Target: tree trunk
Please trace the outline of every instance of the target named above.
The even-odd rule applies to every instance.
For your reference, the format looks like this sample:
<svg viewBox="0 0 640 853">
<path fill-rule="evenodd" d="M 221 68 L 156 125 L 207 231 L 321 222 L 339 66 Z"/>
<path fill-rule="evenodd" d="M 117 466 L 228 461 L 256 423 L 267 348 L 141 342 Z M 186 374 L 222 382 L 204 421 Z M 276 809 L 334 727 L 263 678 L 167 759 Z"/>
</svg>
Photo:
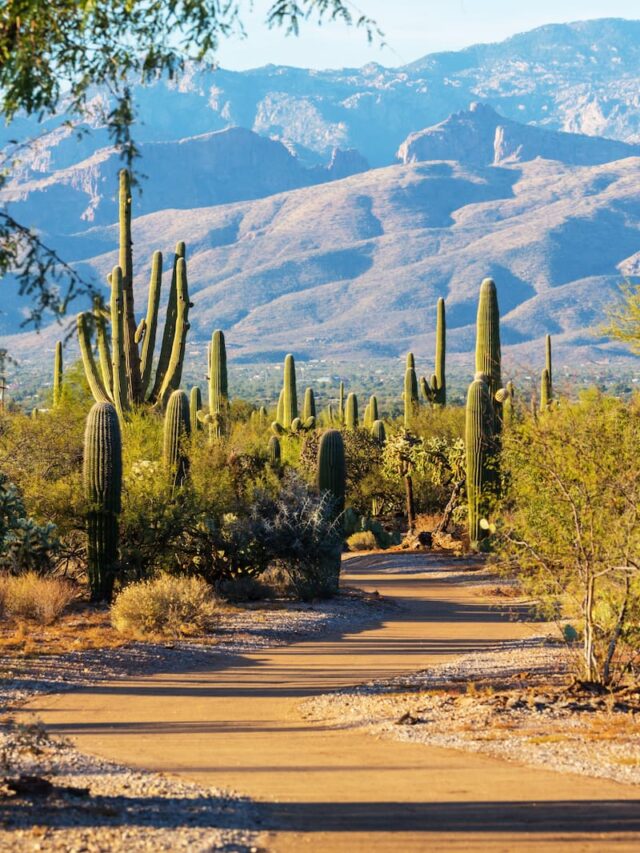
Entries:
<svg viewBox="0 0 640 853">
<path fill-rule="evenodd" d="M 460 496 L 466 484 L 464 480 L 454 484 L 450 498 L 444 510 L 442 517 L 434 529 L 433 533 L 445 533 L 451 520 L 453 513 L 459 502 Z"/>
<path fill-rule="evenodd" d="M 409 533 L 411 532 L 415 525 L 415 511 L 412 478 L 410 474 L 405 474 L 406 500 L 406 506 L 408 526 Z"/>
<path fill-rule="evenodd" d="M 595 580 L 592 576 L 589 568 L 587 571 L 587 586 L 584 609 L 584 660 L 587 679 L 590 681 L 596 681 L 598 676 L 594 652 L 594 632 L 593 619 L 594 597 Z"/>
</svg>

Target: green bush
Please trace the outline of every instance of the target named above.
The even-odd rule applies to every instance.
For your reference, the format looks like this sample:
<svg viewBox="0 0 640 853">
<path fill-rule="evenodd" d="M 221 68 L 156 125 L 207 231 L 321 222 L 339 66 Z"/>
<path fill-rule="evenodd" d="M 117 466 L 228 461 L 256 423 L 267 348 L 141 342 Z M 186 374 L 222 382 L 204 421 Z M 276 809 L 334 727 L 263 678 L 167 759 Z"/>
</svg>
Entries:
<svg viewBox="0 0 640 853">
<path fill-rule="evenodd" d="M 214 596 L 212 588 L 202 578 L 175 576 L 162 574 L 155 579 L 133 583 L 120 592 L 111 607 L 111 620 L 114 627 L 120 632 L 139 638 L 170 637 L 175 638 L 202 635 L 210 629 L 221 605 Z"/>
<path fill-rule="evenodd" d="M 593 392 L 583 393 L 577 403 L 561 400 L 558 406 L 535 419 L 528 417 L 504 432 L 501 464 L 504 477 L 504 498 L 497 517 L 498 534 L 496 550 L 505 570 L 515 575 L 549 618 L 578 623 L 583 641 L 582 674 L 588 679 L 607 683 L 637 663 L 640 643 L 640 525 L 637 518 L 640 505 L 640 400 L 629 403 Z"/>
</svg>

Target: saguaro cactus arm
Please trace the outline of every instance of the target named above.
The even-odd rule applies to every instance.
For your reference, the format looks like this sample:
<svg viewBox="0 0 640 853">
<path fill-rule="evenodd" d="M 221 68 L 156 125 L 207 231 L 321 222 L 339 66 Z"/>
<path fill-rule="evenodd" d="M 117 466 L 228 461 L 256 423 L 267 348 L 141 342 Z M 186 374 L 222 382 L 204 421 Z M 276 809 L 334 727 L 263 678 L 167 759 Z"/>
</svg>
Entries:
<svg viewBox="0 0 640 853">
<path fill-rule="evenodd" d="M 147 312 L 145 322 L 146 328 L 142 347 L 141 360 L 141 392 L 143 399 L 146 394 L 150 383 L 157 330 L 158 313 L 161 289 L 162 273 L 162 253 L 158 251 L 153 254 L 149 288 Z"/>
<path fill-rule="evenodd" d="M 131 200 L 130 177 L 127 169 L 121 169 L 119 177 L 119 235 L 120 239 L 119 256 L 119 265 L 122 275 L 123 307 L 123 347 L 126 368 L 125 373 L 128 385 L 127 396 L 134 403 L 142 403 L 140 364 L 139 351 L 135 339 L 137 326 L 134 309 L 132 257 L 131 214 Z"/>
<path fill-rule="evenodd" d="M 176 390 L 180 383 L 183 365 L 187 334 L 189 327 L 188 319 L 189 303 L 185 258 L 179 258 L 177 265 L 177 307 L 174 340 L 168 367 L 158 397 L 158 402 L 163 406 L 168 396 L 172 390 Z"/>
<path fill-rule="evenodd" d="M 96 402 L 101 403 L 109 402 L 109 398 L 97 368 L 93 354 L 89 327 L 90 317 L 88 313 L 84 312 L 77 315 L 77 328 L 80 351 L 87 381 Z"/>
<path fill-rule="evenodd" d="M 129 407 L 128 393 L 127 372 L 125 361 L 124 334 L 123 299 L 122 274 L 119 266 L 115 266 L 111 274 L 111 311 L 112 333 L 112 366 L 113 388 L 113 401 L 118 415 L 121 419 Z"/>
<path fill-rule="evenodd" d="M 156 401 L 164 382 L 171 356 L 176 331 L 178 294 L 177 275 L 177 268 L 179 260 L 185 258 L 185 243 L 181 241 L 176 244 L 171 283 L 170 287 L 160 351 L 154 384 L 149 397 L 150 401 Z"/>
</svg>

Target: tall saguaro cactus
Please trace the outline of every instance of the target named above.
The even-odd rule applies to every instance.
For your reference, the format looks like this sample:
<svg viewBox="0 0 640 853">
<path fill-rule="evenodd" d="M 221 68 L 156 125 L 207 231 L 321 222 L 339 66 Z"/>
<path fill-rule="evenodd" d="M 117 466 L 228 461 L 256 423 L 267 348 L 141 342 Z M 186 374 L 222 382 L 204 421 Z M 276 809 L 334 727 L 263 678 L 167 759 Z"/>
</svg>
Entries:
<svg viewBox="0 0 640 853">
<path fill-rule="evenodd" d="M 184 391 L 176 390 L 171 394 L 166 409 L 164 423 L 163 460 L 174 489 L 182 486 L 187 478 L 189 469 L 188 440 L 191 434 L 189 399 Z"/>
<path fill-rule="evenodd" d="M 445 367 L 446 357 L 446 326 L 445 301 L 441 296 L 437 302 L 436 325 L 436 340 L 435 363 L 435 370 L 434 375 L 436 387 L 434 389 L 435 395 L 434 402 L 439 405 L 446 406 L 446 371 Z"/>
<path fill-rule="evenodd" d="M 117 413 L 113 405 L 107 402 L 94 403 L 87 419 L 84 441 L 83 479 L 85 499 L 87 506 L 88 558 L 87 569 L 92 601 L 109 601 L 112 594 L 118 559 L 118 516 L 121 510 L 122 464 L 121 434 Z"/>
<path fill-rule="evenodd" d="M 410 428 L 419 410 L 419 404 L 418 383 L 413 355 L 410 352 L 407 357 L 407 367 L 405 372 L 404 387 L 404 424 L 406 429 Z"/>
<path fill-rule="evenodd" d="M 465 439 L 466 455 L 466 479 L 468 507 L 469 538 L 473 547 L 477 547 L 485 532 L 479 524 L 486 516 L 493 477 L 492 465 L 494 450 L 494 439 L 495 419 L 492 396 L 490 391 L 489 376 L 479 371 L 468 389 L 466 408 Z"/>
<path fill-rule="evenodd" d="M 58 341 L 55 348 L 54 365 L 53 392 L 53 406 L 54 408 L 58 407 L 61 401 L 63 381 L 63 357 L 62 342 Z"/>
<path fill-rule="evenodd" d="M 493 402 L 496 392 L 502 387 L 501 372 L 500 320 L 496 286 L 492 279 L 488 278 L 481 283 L 477 315 L 476 362 L 476 372 L 482 373 L 487 376 L 491 399 Z M 495 427 L 498 431 L 501 417 L 501 408 L 499 402 L 495 407 Z"/>
<path fill-rule="evenodd" d="M 341 380 L 339 388 L 338 415 L 339 422 L 343 425 L 345 421 L 345 385 Z"/>
<path fill-rule="evenodd" d="M 345 413 L 345 425 L 346 429 L 352 431 L 357 429 L 359 425 L 358 408 L 358 403 L 356 393 L 350 392 L 347 398 Z"/>
<path fill-rule="evenodd" d="M 547 333 L 545 340 L 545 366 L 548 372 L 549 376 L 549 382 L 552 389 L 553 378 L 552 371 L 552 349 L 551 336 Z"/>
<path fill-rule="evenodd" d="M 298 409 L 296 383 L 295 364 L 294 355 L 288 354 L 285 358 L 284 365 L 283 394 L 283 409 L 282 426 L 286 429 L 291 428 L 292 423 L 298 416 Z"/>
<path fill-rule="evenodd" d="M 382 420 L 376 419 L 373 423 L 371 429 L 371 435 L 380 446 L 384 446 L 386 442 L 386 432 L 384 424 Z"/>
<path fill-rule="evenodd" d="M 210 435 L 212 439 L 219 439 L 226 435 L 228 427 L 228 381 L 226 347 L 224 334 L 220 329 L 213 332 L 209 352 L 208 376 L 209 380 L 209 399 Z"/>
<path fill-rule="evenodd" d="M 161 346 L 155 378 L 152 385 L 151 376 L 157 330 L 162 274 L 162 256 L 159 251 L 153 254 L 146 316 L 136 325 L 133 292 L 130 177 L 126 169 L 120 172 L 119 203 L 119 263 L 109 277 L 112 309 L 115 302 L 119 309 L 111 314 L 111 341 L 108 332 L 109 314 L 96 306 L 93 317 L 88 314 L 78 316 L 78 331 L 81 353 L 91 391 L 98 402 L 113 402 L 121 417 L 130 407 L 148 402 L 164 406 L 169 394 L 180 385 L 188 328 L 188 310 L 191 305 L 188 295 L 184 242 L 177 243 L 171 285 Z M 100 365 L 100 373 L 96 367 L 92 350 L 91 333 L 96 326 Z M 113 376 L 113 365 L 118 362 L 118 376 Z"/>
<path fill-rule="evenodd" d="M 552 392 L 551 380 L 548 368 L 545 367 L 541 373 L 540 398 L 540 411 L 543 412 L 547 410 L 551 402 Z"/>
<path fill-rule="evenodd" d="M 322 435 L 319 445 L 317 460 L 317 488 L 320 493 L 328 492 L 333 500 L 333 511 L 337 522 L 344 511 L 346 490 L 346 464 L 343 438 L 340 431 L 330 429 Z M 329 566 L 331 573 L 331 591 L 335 593 L 338 589 L 341 564 L 341 543 L 338 542 L 332 555 L 329 559 Z"/>
</svg>

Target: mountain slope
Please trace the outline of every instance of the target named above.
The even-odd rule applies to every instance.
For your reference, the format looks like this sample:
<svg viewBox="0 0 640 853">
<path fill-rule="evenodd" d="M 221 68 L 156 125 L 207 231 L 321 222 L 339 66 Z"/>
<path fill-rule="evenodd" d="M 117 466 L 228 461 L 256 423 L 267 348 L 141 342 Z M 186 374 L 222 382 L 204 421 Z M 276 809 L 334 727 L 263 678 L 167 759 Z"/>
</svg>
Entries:
<svg viewBox="0 0 640 853">
<path fill-rule="evenodd" d="M 475 102 L 468 110 L 456 113 L 437 125 L 411 134 L 402 144 L 397 153 L 397 158 L 404 163 L 444 159 L 454 159 L 464 163 L 484 166 L 509 162 L 522 162 L 538 158 L 557 160 L 570 165 L 596 165 L 633 156 L 640 156 L 640 144 L 633 144 L 581 134 L 553 131 L 513 121 L 502 116 L 488 105 Z"/>
<path fill-rule="evenodd" d="M 412 131 L 433 125 L 478 99 L 489 103 L 507 118 L 554 129 L 604 136 L 631 142 L 640 141 L 640 21 L 606 19 L 540 27 L 497 44 L 477 45 L 461 51 L 432 54 L 401 68 L 388 68 L 372 63 L 362 68 L 319 71 L 271 65 L 245 72 L 189 70 L 178 82 L 162 81 L 150 88 L 135 87 L 141 122 L 136 134 L 141 142 L 172 141 L 237 126 L 284 141 L 312 164 L 327 160 L 334 147 L 358 149 L 373 167 L 392 163 L 397 148 Z M 36 123 L 20 120 L 15 126 L 0 130 L 0 141 L 36 133 Z M 90 137 L 82 140 L 83 158 L 106 143 L 99 130 L 92 150 Z M 69 144 L 60 154 L 53 152 L 52 159 L 68 166 Z M 54 149 L 60 141 L 53 137 L 50 144 Z"/>
<path fill-rule="evenodd" d="M 640 178 L 640 158 L 629 158 L 598 166 L 578 167 L 542 160 L 504 167 L 470 167 L 446 161 L 392 166 L 315 187 L 299 189 L 260 200 L 186 211 L 166 210 L 135 219 L 137 304 L 144 304 L 151 252 L 156 247 L 168 253 L 179 238 L 188 237 L 189 278 L 194 307 L 190 315 L 193 342 L 206 339 L 214 327 L 225 328 L 232 358 L 274 360 L 290 349 L 302 357 L 337 357 L 394 356 L 413 348 L 420 357 L 432 358 L 435 304 L 440 295 L 447 299 L 450 352 L 466 353 L 472 349 L 478 286 L 484 276 L 493 275 L 498 285 L 504 346 L 523 361 L 540 352 L 544 333 L 554 333 L 558 361 L 597 351 L 597 342 L 586 329 L 601 318 L 604 305 L 624 274 L 637 269 L 640 223 L 637 189 Z M 77 239 L 75 250 L 80 256 L 84 241 L 109 248 L 83 262 L 102 279 L 116 260 L 117 226 L 91 228 Z"/>
</svg>

